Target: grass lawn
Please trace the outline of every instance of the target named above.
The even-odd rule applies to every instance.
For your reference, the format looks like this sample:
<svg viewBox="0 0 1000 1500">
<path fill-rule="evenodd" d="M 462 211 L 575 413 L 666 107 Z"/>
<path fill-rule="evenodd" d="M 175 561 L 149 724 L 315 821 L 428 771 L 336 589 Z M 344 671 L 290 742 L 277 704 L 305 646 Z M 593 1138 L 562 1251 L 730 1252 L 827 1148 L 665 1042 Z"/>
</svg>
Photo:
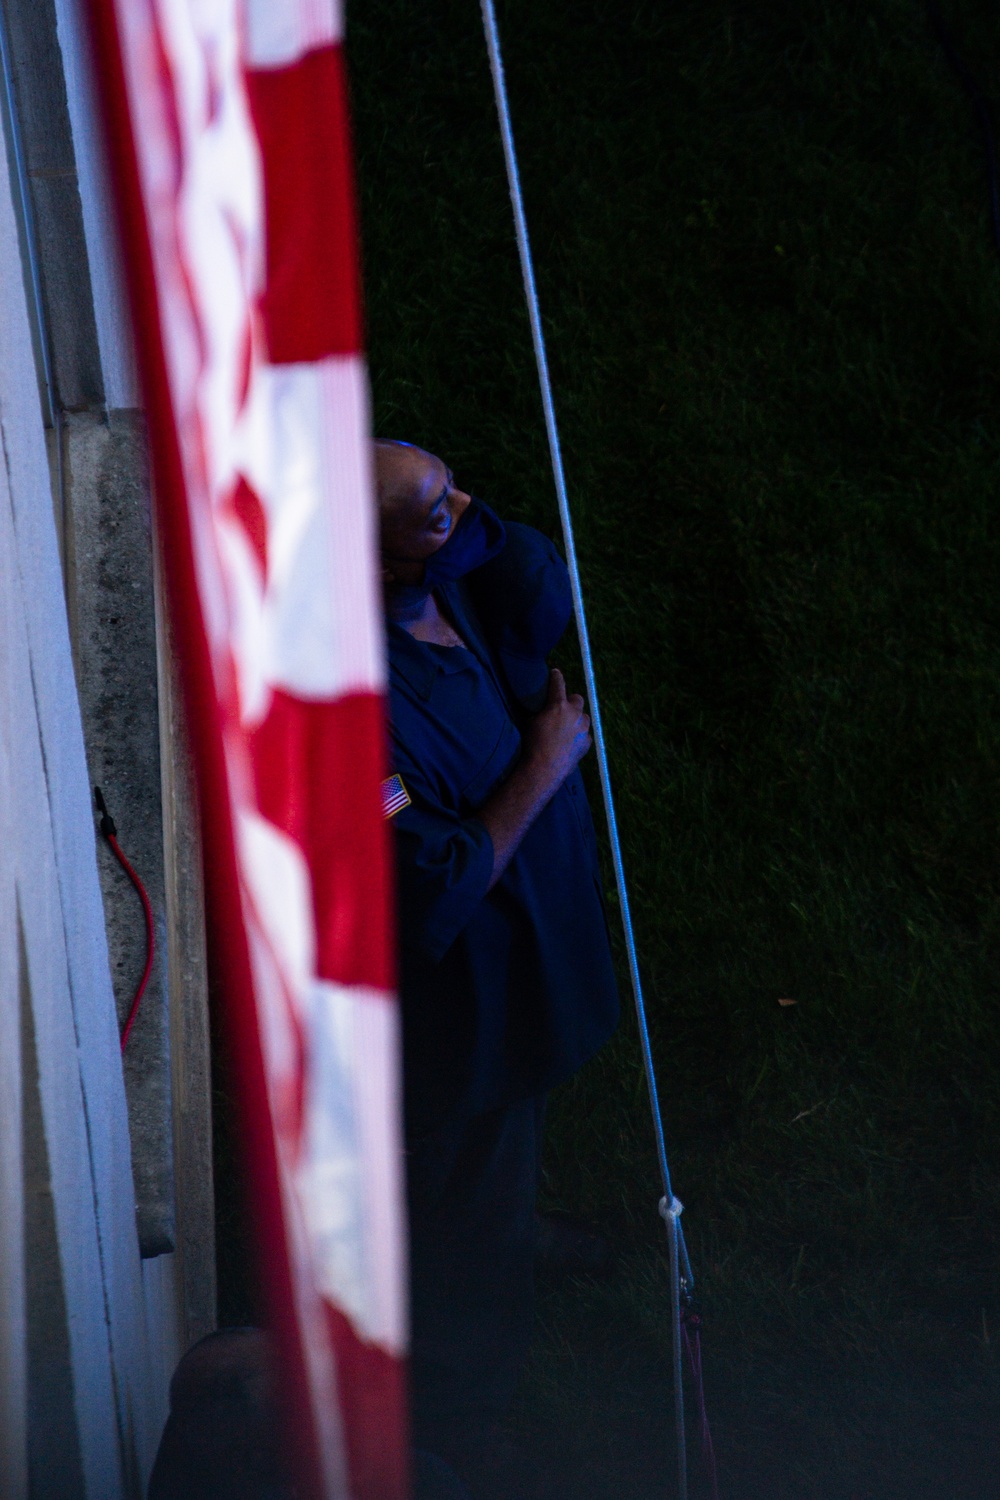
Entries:
<svg viewBox="0 0 1000 1500">
<path fill-rule="evenodd" d="M 724 1499 L 969 1500 L 1000 1494 L 1000 838 L 1000 262 L 990 240 L 982 153 L 969 110 L 915 0 L 503 0 L 499 15 L 672 1154 L 706 1325 L 707 1376 Z M 476 0 L 372 0 L 351 7 L 349 23 L 376 430 L 430 447 L 503 512 L 555 532 L 557 521 Z M 545 1189 L 550 1201 L 602 1221 L 621 1251 L 612 1283 L 546 1293 L 538 1348 L 515 1422 L 536 1469 L 518 1494 L 647 1500 L 672 1494 L 665 1247 L 634 1026 L 627 1019 L 616 1042 L 554 1101 Z M 957 37 L 988 88 L 1000 78 L 1000 17 L 990 0 L 949 0 Z"/>
</svg>

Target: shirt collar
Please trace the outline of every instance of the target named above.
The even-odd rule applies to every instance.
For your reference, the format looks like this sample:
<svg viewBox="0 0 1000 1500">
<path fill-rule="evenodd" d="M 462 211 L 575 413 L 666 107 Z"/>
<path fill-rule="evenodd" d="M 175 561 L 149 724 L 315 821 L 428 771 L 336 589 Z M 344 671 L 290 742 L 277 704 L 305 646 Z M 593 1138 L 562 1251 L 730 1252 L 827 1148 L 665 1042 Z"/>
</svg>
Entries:
<svg viewBox="0 0 1000 1500">
<path fill-rule="evenodd" d="M 438 650 L 415 638 L 399 624 L 390 620 L 387 624 L 387 643 L 391 670 L 404 678 L 423 699 L 430 697 L 436 675 L 469 670 L 468 655 L 459 648 L 450 648 L 446 651 Z M 468 607 L 459 584 L 451 583 L 440 587 L 439 591 L 444 597 L 470 653 L 495 677 L 495 671 L 478 623 Z"/>
<path fill-rule="evenodd" d="M 469 669 L 468 654 L 459 648 L 450 648 L 446 651 L 432 649 L 430 645 L 415 638 L 400 624 L 387 619 L 387 644 L 391 671 L 405 679 L 419 696 L 425 700 L 430 697 L 437 673 L 447 674 Z M 466 611 L 462 608 L 455 587 L 446 585 L 439 589 L 445 596 L 463 637 L 472 648 L 474 632 L 471 628 Z"/>
<path fill-rule="evenodd" d="M 390 620 L 387 624 L 387 641 L 390 671 L 404 678 L 421 698 L 426 699 L 430 697 L 438 666 L 433 653 L 413 637 L 400 625 Z"/>
</svg>

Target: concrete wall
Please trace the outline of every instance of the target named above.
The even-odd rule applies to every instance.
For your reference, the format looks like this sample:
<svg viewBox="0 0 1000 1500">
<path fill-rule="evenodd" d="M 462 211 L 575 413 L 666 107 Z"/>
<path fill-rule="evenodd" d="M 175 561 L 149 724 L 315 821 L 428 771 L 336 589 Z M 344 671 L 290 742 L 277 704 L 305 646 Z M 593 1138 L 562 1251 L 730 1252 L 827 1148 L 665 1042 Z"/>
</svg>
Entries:
<svg viewBox="0 0 1000 1500">
<path fill-rule="evenodd" d="M 62 424 L 65 542 L 67 594 L 91 779 L 107 787 L 125 845 L 132 848 L 150 887 L 158 922 L 159 958 L 125 1062 L 141 1247 L 147 1257 L 175 1248 L 186 1340 L 215 1326 L 215 1287 L 207 972 L 199 822 L 182 701 L 166 603 L 152 544 L 152 499 L 132 339 L 82 0 L 9 0 L 54 24 L 71 148 L 77 206 L 66 196 L 66 213 L 82 222 L 92 316 L 62 312 L 50 322 L 55 349 L 69 327 L 77 346 L 87 345 L 93 327 L 105 406 L 67 413 Z M 119 1012 L 129 1003 L 142 962 L 143 936 L 133 895 L 103 849 L 98 851 Z"/>
<path fill-rule="evenodd" d="M 137 1493 L 139 1475 L 149 1462 L 166 1401 L 162 1373 L 151 1368 L 134 1206 L 126 1107 L 99 883 L 89 785 L 50 490 L 50 476 L 20 272 L 20 254 L 5 161 L 0 160 L 0 705 L 0 1010 L 4 1030 L 2 1148 L 0 1152 L 0 1287 L 3 1298 L 4 1430 L 0 1443 L 0 1493 L 13 1500 L 26 1493 L 107 1497 Z"/>
<path fill-rule="evenodd" d="M 91 97 L 70 107 L 74 85 L 87 77 L 81 68 L 64 71 L 55 0 L 2 0 L 13 101 L 8 120 L 15 190 L 20 189 L 21 255 L 40 294 L 27 298 L 36 326 L 35 347 L 47 352 L 46 396 L 53 428 L 50 447 L 77 677 L 92 784 L 105 785 L 123 845 L 150 893 L 160 933 L 159 955 L 125 1062 L 141 1248 L 148 1257 L 174 1250 L 173 1145 L 168 999 L 165 965 L 165 908 L 149 488 L 143 437 L 132 414 L 113 421 L 108 409 L 81 189 L 76 168 L 76 141 L 98 144 L 83 156 L 98 156 L 100 138 Z M 101 851 L 101 869 L 113 973 L 120 1010 L 126 1013 L 145 961 L 145 931 L 141 905 L 110 852 Z M 125 321 L 112 263 L 100 286 L 113 300 L 102 326 Z M 104 195 L 103 213 L 88 217 L 106 231 L 95 253 L 107 258 L 111 204 L 104 183 L 94 180 Z M 69 28 L 79 11 L 63 6 L 64 36 L 81 51 L 84 37 Z M 123 385 L 111 370 L 110 386 Z"/>
<path fill-rule="evenodd" d="M 154 910 L 156 939 L 153 970 L 124 1055 L 140 1245 L 144 1256 L 164 1254 L 176 1248 L 169 1001 L 151 509 L 143 418 L 137 412 L 77 412 L 63 417 L 63 476 L 66 499 L 66 579 L 72 639 L 91 784 L 101 787 L 118 830 L 119 844 L 143 880 Z M 140 898 L 106 841 L 100 841 L 98 858 L 119 1024 L 123 1026 L 146 961 L 146 925 Z"/>
<path fill-rule="evenodd" d="M 169 998 L 176 1247 L 174 1257 L 182 1349 L 216 1326 L 216 1281 L 210 1048 L 205 917 L 199 808 L 180 676 L 160 569 L 154 568 L 154 595 L 156 604 L 159 719 Z"/>
<path fill-rule="evenodd" d="M 87 54 L 82 0 L 1 0 L 15 63 L 15 105 L 24 136 L 28 213 L 36 233 L 43 294 L 39 319 L 25 271 L 25 211 L 5 153 L 0 152 L 0 1226 L 0 1498 L 63 1496 L 110 1500 L 142 1494 L 166 1411 L 168 1379 L 183 1349 L 215 1324 L 206 964 L 198 818 L 176 668 L 154 554 L 145 438 Z M 144 936 L 140 903 L 96 833 L 91 787 L 97 779 L 107 794 L 124 845 L 150 888 L 157 919 L 159 962 L 123 1067 L 117 1025 L 142 967 Z M 46 432 L 38 378 L 40 342 L 50 348 L 54 420 Z"/>
</svg>

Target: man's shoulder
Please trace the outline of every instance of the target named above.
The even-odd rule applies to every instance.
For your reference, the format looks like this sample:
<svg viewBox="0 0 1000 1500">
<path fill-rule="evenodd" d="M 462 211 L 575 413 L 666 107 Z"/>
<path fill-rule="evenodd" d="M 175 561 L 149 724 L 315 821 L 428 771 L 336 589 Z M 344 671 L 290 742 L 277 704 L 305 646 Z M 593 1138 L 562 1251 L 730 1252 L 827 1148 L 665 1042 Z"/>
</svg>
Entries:
<svg viewBox="0 0 1000 1500">
<path fill-rule="evenodd" d="M 510 644 L 546 656 L 566 627 L 572 612 L 572 600 L 566 566 L 553 541 L 532 526 L 510 521 L 507 525 L 507 542 L 499 554 L 467 577 L 465 582 L 469 597 L 485 630 L 490 634 L 500 631 L 511 634 Z"/>
<path fill-rule="evenodd" d="M 544 588 L 552 581 L 548 575 L 566 570 L 558 549 L 551 538 L 533 526 L 520 522 L 508 520 L 504 522 L 506 533 L 505 545 L 493 558 L 469 575 L 469 583 L 478 588 L 498 578 L 511 582 L 516 581 L 520 592 L 532 587 Z"/>
</svg>

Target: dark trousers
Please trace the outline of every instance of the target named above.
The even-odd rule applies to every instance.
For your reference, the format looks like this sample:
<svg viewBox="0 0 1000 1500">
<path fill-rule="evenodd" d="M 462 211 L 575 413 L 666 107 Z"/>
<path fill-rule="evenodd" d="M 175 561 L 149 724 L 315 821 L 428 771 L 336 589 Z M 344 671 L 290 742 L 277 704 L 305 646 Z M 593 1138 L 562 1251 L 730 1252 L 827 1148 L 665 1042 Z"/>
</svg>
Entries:
<svg viewBox="0 0 1000 1500">
<path fill-rule="evenodd" d="M 513 1396 L 530 1340 L 534 1306 L 535 1206 L 544 1100 L 531 1098 L 458 1124 L 449 1124 L 411 1145 L 408 1152 L 411 1288 L 411 1370 L 414 1445 L 447 1455 L 482 1442 Z"/>
</svg>

